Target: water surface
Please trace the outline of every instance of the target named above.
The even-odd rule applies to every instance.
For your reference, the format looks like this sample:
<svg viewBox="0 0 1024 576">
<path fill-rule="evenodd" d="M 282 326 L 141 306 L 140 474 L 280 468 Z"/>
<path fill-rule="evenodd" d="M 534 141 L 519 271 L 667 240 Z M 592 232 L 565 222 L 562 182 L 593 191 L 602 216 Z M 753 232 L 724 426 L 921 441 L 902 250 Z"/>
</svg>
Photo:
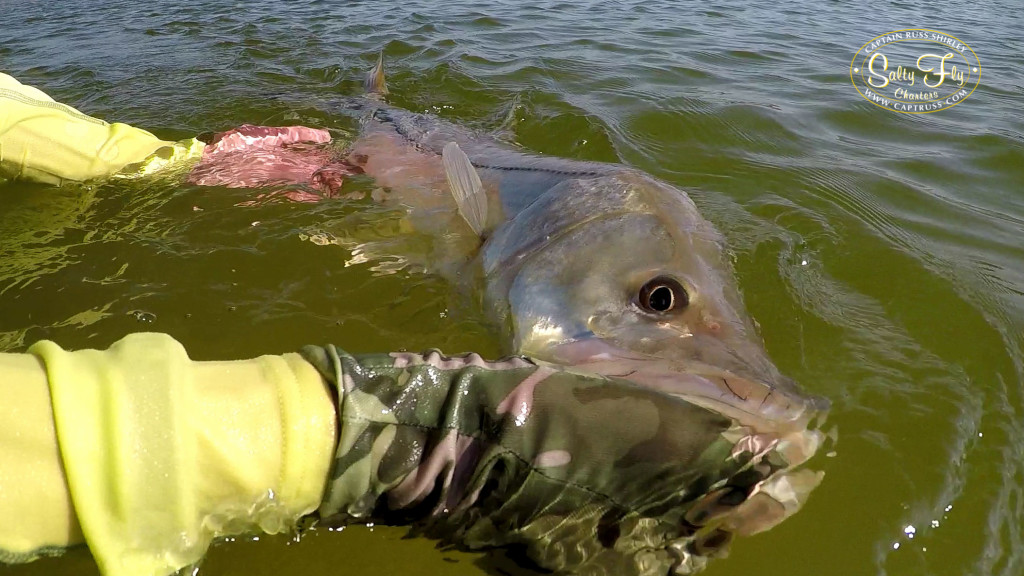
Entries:
<svg viewBox="0 0 1024 576">
<path fill-rule="evenodd" d="M 697 205 L 727 236 L 744 296 L 776 363 L 812 392 L 832 398 L 839 438 L 834 455 L 817 457 L 826 478 L 802 512 L 769 533 L 735 541 L 730 558 L 713 562 L 707 574 L 811 576 L 822 574 L 1018 575 L 1024 572 L 1024 401 L 1022 397 L 1024 310 L 1024 80 L 1019 67 L 1024 25 L 1016 2 L 991 0 L 974 4 L 721 1 L 683 6 L 673 2 L 302 2 L 0 2 L 0 69 L 93 115 L 145 127 L 169 139 L 251 123 L 317 125 L 349 138 L 356 126 L 329 110 L 334 97 L 357 93 L 362 74 L 380 48 L 388 55 L 393 103 L 485 130 L 499 130 L 529 150 L 566 157 L 629 163 L 690 191 Z M 444 282 L 410 267 L 399 256 L 366 260 L 343 246 L 349 240 L 390 239 L 400 234 L 398 219 L 366 200 L 302 205 L 274 202 L 240 208 L 255 192 L 185 186 L 179 173 L 157 179 L 52 189 L 18 184 L 0 188 L 0 350 L 17 351 L 44 337 L 68 347 L 104 347 L 131 331 L 170 332 L 198 359 L 245 357 L 328 341 L 355 352 L 434 347 L 497 354 L 501 344 L 476 309 Z M 220 544 L 200 569 L 205 575 L 336 574 L 478 575 L 516 572 L 503 558 L 459 553 L 378 525 L 312 533 L 296 543 L 284 537 Z M 938 28 L 971 44 L 983 64 L 982 83 L 970 100 L 950 110 L 923 116 L 896 115 L 863 101 L 847 78 L 854 50 L 881 33 L 907 27 Z M 95 574 L 89 554 L 80 551 L 25 567 L 0 568 L 2 574 Z M 373 184 L 355 178 L 346 191 L 369 190 Z"/>
</svg>

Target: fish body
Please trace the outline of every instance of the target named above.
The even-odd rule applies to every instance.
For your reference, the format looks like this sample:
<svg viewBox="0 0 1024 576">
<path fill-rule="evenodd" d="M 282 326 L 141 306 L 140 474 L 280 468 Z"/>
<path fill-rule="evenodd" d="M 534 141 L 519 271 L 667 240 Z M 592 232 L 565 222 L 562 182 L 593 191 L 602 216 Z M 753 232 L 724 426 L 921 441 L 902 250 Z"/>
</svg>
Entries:
<svg viewBox="0 0 1024 576">
<path fill-rule="evenodd" d="M 791 380 L 781 375 L 768 357 L 739 296 L 721 234 L 702 216 L 685 191 L 625 165 L 563 159 L 533 154 L 430 115 L 406 111 L 371 97 L 346 101 L 345 110 L 362 114 L 361 135 L 351 146 L 350 156 L 387 191 L 388 201 L 404 205 L 416 230 L 447 239 L 451 248 L 441 259 L 465 262 L 472 268 L 440 266 L 454 279 L 482 279 L 484 307 L 511 332 L 510 352 L 603 374 L 623 377 L 645 386 L 678 395 L 758 429 L 803 429 L 811 418 L 827 409 L 825 400 L 804 395 Z M 468 157 L 469 177 L 452 179 L 453 152 Z M 466 195 L 486 204 L 485 222 L 467 216 Z M 477 181 L 481 190 L 453 194 L 453 189 L 474 185 Z"/>
</svg>

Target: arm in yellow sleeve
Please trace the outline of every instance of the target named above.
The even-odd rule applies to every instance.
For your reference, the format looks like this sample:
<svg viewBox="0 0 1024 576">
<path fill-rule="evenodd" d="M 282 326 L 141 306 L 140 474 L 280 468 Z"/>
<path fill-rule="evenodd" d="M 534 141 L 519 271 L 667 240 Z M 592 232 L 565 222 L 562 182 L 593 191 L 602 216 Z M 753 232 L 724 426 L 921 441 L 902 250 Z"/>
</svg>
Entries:
<svg viewBox="0 0 1024 576">
<path fill-rule="evenodd" d="M 200 559 L 213 538 L 256 530 L 274 534 L 292 529 L 299 518 L 319 507 L 334 454 L 337 422 L 332 394 L 320 374 L 296 353 L 225 362 L 193 362 L 179 343 L 164 334 L 133 334 L 104 350 L 65 351 L 52 342 L 39 342 L 25 354 L 0 354 L 0 463 L 0 519 L 18 519 L 0 522 L 0 561 L 22 561 L 86 541 L 102 573 L 109 576 L 167 575 Z"/>
<path fill-rule="evenodd" d="M 301 516 L 314 513 L 329 522 L 414 521 L 430 534 L 467 548 L 518 546 L 539 566 L 551 571 L 628 576 L 693 573 L 724 551 L 734 536 L 763 532 L 797 511 L 823 476 L 803 466 L 825 439 L 816 428 L 752 428 L 690 401 L 618 380 L 511 356 L 491 363 L 474 354 L 451 357 L 438 352 L 350 355 L 330 345 L 306 347 L 300 353 L 228 362 L 193 362 L 169 335 L 134 333 L 104 350 L 65 351 L 52 342 L 37 343 L 25 354 L 0 354 L 0 562 L 19 561 L 85 540 L 104 576 L 164 576 L 198 561 L 214 537 L 257 531 L 276 533 L 292 528 Z"/>
<path fill-rule="evenodd" d="M 84 114 L 69 106 L 56 102 L 40 90 L 22 84 L 10 76 L 0 73 L 0 179 L 23 180 L 58 185 L 66 181 L 82 181 L 116 175 L 140 175 L 149 174 L 170 164 L 200 157 L 205 144 L 195 139 L 174 142 L 161 140 L 149 132 L 121 123 L 111 124 Z"/>
</svg>

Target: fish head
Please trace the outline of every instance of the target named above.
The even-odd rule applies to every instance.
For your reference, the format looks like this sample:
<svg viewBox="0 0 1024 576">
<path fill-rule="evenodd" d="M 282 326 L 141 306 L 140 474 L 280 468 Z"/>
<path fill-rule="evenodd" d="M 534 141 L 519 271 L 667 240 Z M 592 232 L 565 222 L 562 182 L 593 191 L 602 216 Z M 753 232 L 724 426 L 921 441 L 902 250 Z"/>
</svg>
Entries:
<svg viewBox="0 0 1024 576">
<path fill-rule="evenodd" d="M 484 260 L 492 303 L 505 312 L 514 335 L 515 351 L 538 359 L 581 367 L 596 373 L 626 378 L 636 383 L 680 396 L 757 428 L 785 426 L 805 427 L 809 419 L 826 408 L 824 400 L 803 395 L 792 381 L 780 374 L 770 359 L 742 303 L 722 238 L 683 191 L 639 173 L 626 173 L 568 180 L 554 187 L 513 218 L 485 245 Z"/>
</svg>

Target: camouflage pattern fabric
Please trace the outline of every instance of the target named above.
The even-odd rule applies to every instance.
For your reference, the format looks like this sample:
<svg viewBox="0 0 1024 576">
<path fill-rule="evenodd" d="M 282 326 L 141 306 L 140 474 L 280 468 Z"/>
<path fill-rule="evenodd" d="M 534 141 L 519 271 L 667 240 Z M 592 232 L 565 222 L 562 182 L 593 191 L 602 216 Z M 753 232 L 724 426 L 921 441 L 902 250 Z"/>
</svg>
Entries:
<svg viewBox="0 0 1024 576">
<path fill-rule="evenodd" d="M 475 354 L 452 358 L 433 350 L 423 354 L 395 353 L 355 357 L 329 346 L 305 348 L 301 353 L 337 388 L 340 438 L 320 517 L 355 522 L 374 520 L 417 522 L 431 534 L 469 548 L 520 545 L 539 566 L 553 571 L 600 575 L 692 574 L 724 549 L 734 534 L 754 533 L 777 523 L 797 509 L 822 475 L 794 468 L 816 452 L 822 433 L 804 429 L 782 433 L 750 430 L 699 406 L 618 380 L 592 376 L 515 357 L 488 363 Z"/>
</svg>

